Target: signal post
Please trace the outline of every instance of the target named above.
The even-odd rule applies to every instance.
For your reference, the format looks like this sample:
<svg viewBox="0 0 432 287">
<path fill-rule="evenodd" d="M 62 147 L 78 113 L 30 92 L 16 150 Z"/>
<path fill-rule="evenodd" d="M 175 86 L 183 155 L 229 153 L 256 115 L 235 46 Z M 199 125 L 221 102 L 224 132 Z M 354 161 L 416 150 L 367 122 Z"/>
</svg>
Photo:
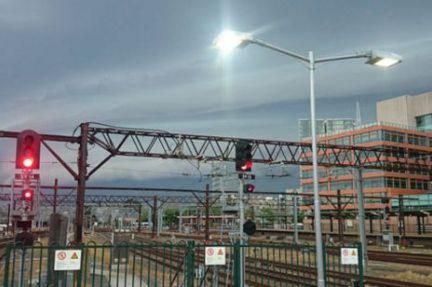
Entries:
<svg viewBox="0 0 432 287">
<path fill-rule="evenodd" d="M 22 232 L 16 235 L 16 241 L 20 241 L 27 246 L 33 244 L 33 237 L 30 232 L 34 218 L 38 212 L 39 202 L 40 177 L 38 171 L 40 167 L 40 156 L 41 136 L 37 133 L 31 130 L 25 130 L 18 135 L 17 139 L 15 168 L 21 172 L 16 173 L 12 184 L 11 205 L 12 226 L 14 234 L 17 228 L 22 229 Z"/>
<path fill-rule="evenodd" d="M 255 179 L 254 175 L 247 173 L 252 171 L 253 164 L 252 143 L 246 140 L 241 140 L 235 144 L 235 168 L 239 178 L 239 241 L 240 247 L 239 251 L 240 259 L 240 276 L 239 280 L 240 286 L 244 286 L 245 280 L 245 274 L 244 237 L 244 233 L 251 235 L 249 232 L 250 226 L 250 219 L 245 227 L 244 194 L 245 194 L 254 192 L 255 188 L 254 184 L 245 183 L 245 179 Z"/>
</svg>

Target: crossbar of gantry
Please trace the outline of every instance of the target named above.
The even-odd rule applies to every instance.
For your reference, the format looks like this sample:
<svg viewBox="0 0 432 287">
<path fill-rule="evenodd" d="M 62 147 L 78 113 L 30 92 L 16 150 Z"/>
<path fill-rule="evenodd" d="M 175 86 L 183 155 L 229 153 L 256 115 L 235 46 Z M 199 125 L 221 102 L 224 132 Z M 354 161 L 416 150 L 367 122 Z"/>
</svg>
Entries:
<svg viewBox="0 0 432 287">
<path fill-rule="evenodd" d="M 106 127 L 88 127 L 88 142 L 96 145 L 109 152 L 109 157 L 120 156 L 144 157 L 215 161 L 235 161 L 235 144 L 241 140 L 248 140 L 252 145 L 253 161 L 257 163 L 270 164 L 312 165 L 312 152 L 311 143 L 274 140 L 270 140 L 199 135 L 173 133 L 161 131 L 110 128 Z M 423 169 L 431 171 L 431 164 L 430 159 L 410 159 L 403 153 L 393 153 L 391 148 L 364 147 L 349 145 L 318 144 L 318 165 L 326 167 L 349 167 L 391 170 Z"/>
<path fill-rule="evenodd" d="M 155 130 L 119 128 L 111 126 L 89 123 L 83 123 L 79 125 L 80 136 L 67 136 L 42 134 L 42 144 L 62 165 L 73 177 L 77 181 L 75 242 L 82 242 L 86 180 L 114 156 L 150 157 L 206 161 L 235 161 L 235 144 L 242 140 L 247 140 L 252 144 L 253 162 L 268 164 L 279 164 L 312 165 L 312 152 L 311 143 L 272 140 L 252 139 L 173 133 Z M 391 149 L 353 146 L 318 144 L 318 165 L 326 167 L 340 167 L 369 168 L 395 171 L 418 170 L 427 171 L 431 176 L 432 168 L 429 156 L 424 159 L 411 159 L 403 152 L 394 153 Z M 78 144 L 78 170 L 76 171 L 47 143 L 50 141 L 65 142 Z M 88 172 L 88 144 L 94 144 L 107 151 L 109 155 Z M 0 137 L 9 138 L 17 138 L 19 132 L 0 131 Z"/>
</svg>

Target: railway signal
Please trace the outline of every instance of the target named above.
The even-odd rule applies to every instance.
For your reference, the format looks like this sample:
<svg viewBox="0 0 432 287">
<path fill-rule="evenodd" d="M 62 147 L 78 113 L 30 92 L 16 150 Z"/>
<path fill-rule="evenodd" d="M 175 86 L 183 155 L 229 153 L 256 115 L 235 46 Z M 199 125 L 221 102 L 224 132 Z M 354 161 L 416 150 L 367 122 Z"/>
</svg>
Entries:
<svg viewBox="0 0 432 287">
<path fill-rule="evenodd" d="M 253 193 L 255 190 L 255 185 L 251 184 L 245 184 L 243 187 L 243 192 L 246 193 Z"/>
<path fill-rule="evenodd" d="M 252 145 L 249 141 L 245 140 L 241 140 L 236 143 L 235 148 L 235 165 L 236 171 L 243 172 L 247 172 L 251 171 L 253 166 L 252 157 Z"/>
<path fill-rule="evenodd" d="M 16 160 L 16 169 L 24 169 L 28 170 L 39 169 L 40 165 L 40 154 L 41 136 L 37 133 L 31 130 L 25 130 L 19 134 L 17 139 Z"/>
<path fill-rule="evenodd" d="M 243 225 L 243 232 L 248 235 L 250 236 L 254 234 L 256 231 L 256 225 L 253 221 L 249 219 Z"/>
</svg>

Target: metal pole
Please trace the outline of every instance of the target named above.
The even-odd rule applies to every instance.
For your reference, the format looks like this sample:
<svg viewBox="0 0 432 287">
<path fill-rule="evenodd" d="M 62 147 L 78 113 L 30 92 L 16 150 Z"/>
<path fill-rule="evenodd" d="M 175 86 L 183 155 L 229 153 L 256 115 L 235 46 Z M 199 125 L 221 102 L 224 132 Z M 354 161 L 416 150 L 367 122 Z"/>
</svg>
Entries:
<svg viewBox="0 0 432 287">
<path fill-rule="evenodd" d="M 138 210 L 138 232 L 141 232 L 141 218 L 142 210 L 142 206 L 140 203 Z"/>
<path fill-rule="evenodd" d="M 157 228 L 158 226 L 157 231 L 157 237 L 159 237 L 162 230 L 163 224 L 163 213 L 164 211 L 162 207 L 158 208 L 157 211 L 158 223 Z"/>
<path fill-rule="evenodd" d="M 178 232 L 180 233 L 182 232 L 183 218 L 182 219 L 183 215 L 183 208 L 180 208 L 179 213 L 179 219 Z"/>
<path fill-rule="evenodd" d="M 295 243 L 299 243 L 298 232 L 298 196 L 296 195 L 295 194 L 293 198 L 294 200 L 293 204 L 294 212 L 294 232 L 294 241 Z"/>
<path fill-rule="evenodd" d="M 88 137 L 88 133 L 89 123 L 84 123 L 80 125 L 81 129 L 80 143 L 78 159 L 78 165 L 77 192 L 76 205 L 75 228 L 75 243 L 82 243 L 83 235 L 84 204 L 85 197 L 85 193 L 87 174 L 87 157 L 88 153 L 87 147 Z"/>
<path fill-rule="evenodd" d="M 151 212 L 152 222 L 152 238 L 155 238 L 157 233 L 158 228 L 157 211 L 157 196 L 154 196 L 153 200 L 153 204 Z"/>
<path fill-rule="evenodd" d="M 9 233 L 10 219 L 11 208 L 11 204 L 9 202 L 8 206 L 7 217 L 7 221 L 6 232 Z"/>
<path fill-rule="evenodd" d="M 209 241 L 210 240 L 209 227 L 210 222 L 209 221 L 210 217 L 209 214 L 210 205 L 209 196 L 209 184 L 206 185 L 205 200 L 205 241 Z"/>
<path fill-rule="evenodd" d="M 56 213 L 57 201 L 58 184 L 58 180 L 56 177 L 54 184 L 54 192 L 53 207 L 53 211 L 54 215 Z"/>
<path fill-rule="evenodd" d="M 404 209 L 404 204 L 403 195 L 399 195 L 399 235 L 403 238 L 405 237 L 406 233 L 405 226 Z"/>
<path fill-rule="evenodd" d="M 239 240 L 240 246 L 239 250 L 240 256 L 240 286 L 244 286 L 244 270 L 245 272 L 244 265 L 244 250 L 243 243 L 244 245 L 243 234 L 244 214 L 243 192 L 244 184 L 244 179 L 242 178 L 240 179 L 239 190 Z"/>
<path fill-rule="evenodd" d="M 314 77 L 315 64 L 314 55 L 310 50 L 309 55 L 310 86 L 310 99 L 311 121 L 312 145 L 313 178 L 314 204 L 314 216 L 316 249 L 317 281 L 317 287 L 325 287 L 324 269 L 323 254 L 321 223 L 320 205 L 320 201 L 318 179 L 317 141 L 316 136 L 315 102 Z"/>
<path fill-rule="evenodd" d="M 363 265 L 366 271 L 367 267 L 367 241 L 365 227 L 365 211 L 364 207 L 363 188 L 362 169 L 360 168 L 356 168 L 356 174 L 357 190 L 358 212 L 358 219 L 360 238 L 360 242 L 362 246 L 362 251 Z"/>
<path fill-rule="evenodd" d="M 337 191 L 337 203 L 338 211 L 337 209 L 338 223 L 338 228 L 339 242 L 343 242 L 343 229 L 342 214 L 342 210 L 341 195 L 341 191 L 339 188 Z"/>
</svg>

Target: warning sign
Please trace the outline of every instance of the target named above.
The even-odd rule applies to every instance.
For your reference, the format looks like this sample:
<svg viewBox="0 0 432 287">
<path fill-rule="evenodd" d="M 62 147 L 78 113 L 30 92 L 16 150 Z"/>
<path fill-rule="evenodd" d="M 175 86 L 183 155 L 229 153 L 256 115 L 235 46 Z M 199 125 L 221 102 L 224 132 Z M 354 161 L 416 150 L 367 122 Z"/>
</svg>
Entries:
<svg viewBox="0 0 432 287">
<path fill-rule="evenodd" d="M 225 247 L 206 247 L 205 250 L 205 265 L 225 265 L 226 263 L 226 252 Z"/>
<path fill-rule="evenodd" d="M 342 265 L 358 265 L 358 250 L 355 248 L 341 248 L 341 261 Z"/>
<path fill-rule="evenodd" d="M 80 270 L 81 264 L 81 250 L 57 250 L 55 251 L 55 255 L 54 270 L 57 271 L 78 270 Z"/>
</svg>

